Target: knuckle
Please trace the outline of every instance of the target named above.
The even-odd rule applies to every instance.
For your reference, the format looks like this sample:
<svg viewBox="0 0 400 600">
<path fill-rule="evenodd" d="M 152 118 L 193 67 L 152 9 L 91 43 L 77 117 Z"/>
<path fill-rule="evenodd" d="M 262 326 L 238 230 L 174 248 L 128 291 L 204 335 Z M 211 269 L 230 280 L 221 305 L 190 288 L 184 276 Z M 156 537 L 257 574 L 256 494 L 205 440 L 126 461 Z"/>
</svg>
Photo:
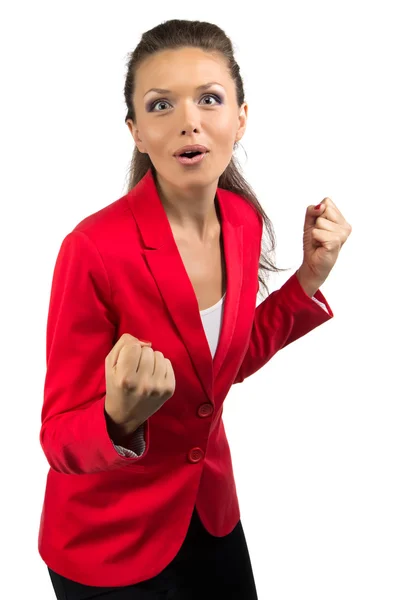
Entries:
<svg viewBox="0 0 400 600">
<path fill-rule="evenodd" d="M 143 396 L 147 397 L 153 394 L 154 389 L 154 385 L 148 377 L 146 376 L 140 380 L 140 384 L 138 387 L 138 395 Z"/>
<path fill-rule="evenodd" d="M 154 351 L 151 347 L 147 346 L 141 346 L 140 342 L 139 341 L 134 345 L 141 347 L 141 351 L 144 352 L 150 353 L 154 353 Z"/>
<path fill-rule="evenodd" d="M 122 334 L 121 339 L 125 340 L 123 341 L 128 341 L 134 338 L 133 337 L 131 334 L 130 334 L 126 332 Z"/>
<path fill-rule="evenodd" d="M 164 389 L 162 384 L 160 383 L 155 383 L 152 387 L 152 395 L 158 397 L 162 396 L 164 393 Z"/>
<path fill-rule="evenodd" d="M 120 378 L 118 382 L 118 386 L 123 390 L 127 392 L 130 392 L 135 390 L 137 386 L 137 383 L 133 377 L 129 376 L 124 376 Z"/>
<path fill-rule="evenodd" d="M 166 390 L 166 394 L 170 397 L 174 394 L 175 388 L 174 384 L 173 386 L 171 385 L 172 386 L 168 386 Z"/>
</svg>

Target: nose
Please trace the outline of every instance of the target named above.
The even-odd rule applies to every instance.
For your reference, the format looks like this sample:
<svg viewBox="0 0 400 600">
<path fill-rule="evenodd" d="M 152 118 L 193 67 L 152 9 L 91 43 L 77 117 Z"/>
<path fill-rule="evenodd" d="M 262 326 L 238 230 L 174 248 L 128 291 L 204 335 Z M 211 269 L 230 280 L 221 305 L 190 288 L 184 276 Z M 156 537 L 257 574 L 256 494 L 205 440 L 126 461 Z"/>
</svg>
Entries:
<svg viewBox="0 0 400 600">
<path fill-rule="evenodd" d="M 190 134 L 193 132 L 199 132 L 199 118 L 198 113 L 195 107 L 193 107 L 189 102 L 183 110 L 182 122 L 183 124 L 182 134 Z"/>
<path fill-rule="evenodd" d="M 188 135 L 193 132 L 196 133 L 198 133 L 198 128 L 194 127 L 188 127 L 182 130 L 182 134 L 184 134 Z"/>
</svg>

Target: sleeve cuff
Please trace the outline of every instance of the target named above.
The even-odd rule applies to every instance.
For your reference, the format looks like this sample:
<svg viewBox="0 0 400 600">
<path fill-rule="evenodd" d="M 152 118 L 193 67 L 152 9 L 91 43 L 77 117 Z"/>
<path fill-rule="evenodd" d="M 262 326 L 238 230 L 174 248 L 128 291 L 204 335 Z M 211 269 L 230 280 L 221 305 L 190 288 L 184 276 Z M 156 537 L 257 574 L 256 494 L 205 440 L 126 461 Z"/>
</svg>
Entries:
<svg viewBox="0 0 400 600">
<path fill-rule="evenodd" d="M 145 424 L 143 423 L 132 435 L 131 439 L 129 443 L 129 447 L 125 447 L 117 445 L 112 442 L 115 449 L 118 453 L 122 456 L 133 458 L 137 458 L 143 454 L 146 448 L 146 444 L 144 438 L 144 428 Z"/>
<path fill-rule="evenodd" d="M 323 309 L 329 314 L 329 310 L 328 309 L 324 303 L 318 300 L 317 300 L 313 295 L 311 299 L 315 302 Z"/>
</svg>

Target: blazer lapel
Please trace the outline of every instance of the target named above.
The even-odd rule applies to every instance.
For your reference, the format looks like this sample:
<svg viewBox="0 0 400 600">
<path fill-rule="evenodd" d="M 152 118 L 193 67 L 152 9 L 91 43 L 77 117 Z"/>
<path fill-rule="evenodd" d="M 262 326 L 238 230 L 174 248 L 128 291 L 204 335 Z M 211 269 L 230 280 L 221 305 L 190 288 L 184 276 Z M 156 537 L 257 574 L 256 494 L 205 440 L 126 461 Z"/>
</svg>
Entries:
<svg viewBox="0 0 400 600">
<path fill-rule="evenodd" d="M 151 169 L 149 169 L 145 176 L 127 195 L 129 204 L 140 231 L 144 247 L 143 253 L 167 308 L 187 349 L 201 383 L 210 400 L 213 401 L 213 392 L 214 382 L 222 366 L 230 345 L 236 324 L 242 284 L 243 252 L 243 225 L 232 222 L 230 206 L 233 197 L 228 198 L 229 192 L 218 187 L 216 195 L 221 217 L 221 232 L 223 243 L 226 271 L 226 294 L 219 343 L 213 360 L 201 319 L 197 299 L 177 246 L 156 186 Z"/>
</svg>

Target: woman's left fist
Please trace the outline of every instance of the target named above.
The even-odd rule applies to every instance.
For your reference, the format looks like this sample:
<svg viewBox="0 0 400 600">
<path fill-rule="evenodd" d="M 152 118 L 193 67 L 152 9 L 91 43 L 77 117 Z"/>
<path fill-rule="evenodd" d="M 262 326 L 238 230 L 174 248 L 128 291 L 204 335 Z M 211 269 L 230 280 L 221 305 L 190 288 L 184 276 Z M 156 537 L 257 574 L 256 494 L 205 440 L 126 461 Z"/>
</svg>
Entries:
<svg viewBox="0 0 400 600">
<path fill-rule="evenodd" d="M 340 251 L 343 245 L 346 241 L 352 230 L 351 226 L 345 219 L 342 214 L 330 198 L 328 197 L 321 202 L 318 209 L 313 205 L 308 206 L 305 219 L 303 238 L 303 263 L 299 270 L 304 278 L 305 277 L 318 288 L 326 279 L 334 265 L 338 257 Z"/>
</svg>

